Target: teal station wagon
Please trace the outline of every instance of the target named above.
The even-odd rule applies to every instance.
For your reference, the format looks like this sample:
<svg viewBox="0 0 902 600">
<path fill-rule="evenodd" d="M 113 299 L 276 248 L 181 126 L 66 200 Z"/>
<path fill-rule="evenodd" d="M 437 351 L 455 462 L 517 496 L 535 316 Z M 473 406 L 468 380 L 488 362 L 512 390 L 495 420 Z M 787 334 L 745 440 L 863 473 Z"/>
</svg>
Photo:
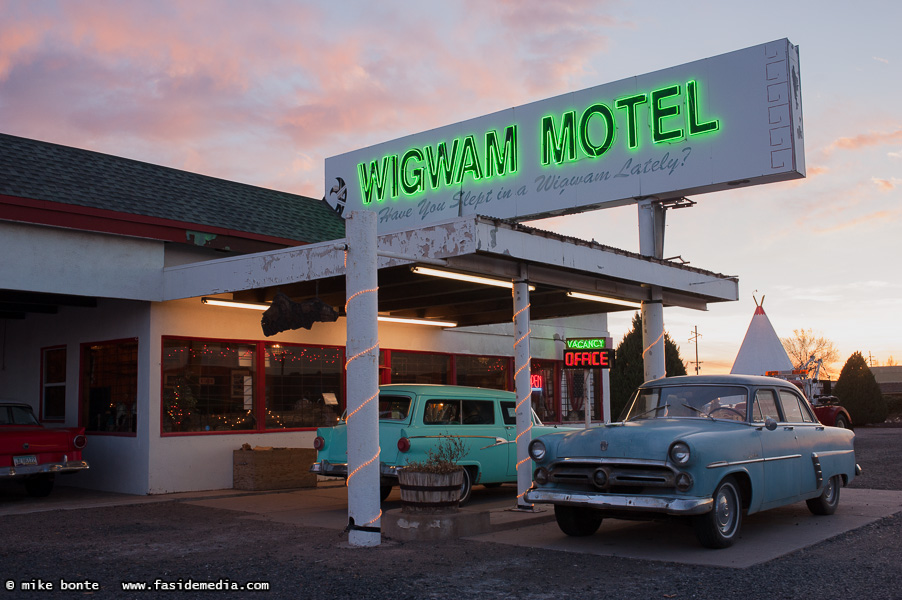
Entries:
<svg viewBox="0 0 902 600">
<path fill-rule="evenodd" d="M 813 514 L 831 515 L 839 505 L 840 489 L 861 472 L 854 459 L 853 431 L 821 425 L 797 387 L 778 378 L 725 375 L 669 377 L 649 382 L 637 389 L 620 422 L 582 431 L 546 435 L 531 442 L 528 450 L 535 466 L 534 484 L 525 497 L 528 502 L 553 504 L 558 525 L 565 534 L 573 536 L 593 535 L 604 518 L 657 518 L 665 515 L 691 517 L 700 543 L 711 548 L 729 547 L 739 535 L 743 512 L 752 513 L 805 500 Z"/>
<path fill-rule="evenodd" d="M 468 501 L 473 484 L 493 486 L 516 481 L 516 395 L 512 392 L 470 387 L 416 384 L 392 384 L 380 386 L 379 402 L 380 480 L 381 494 L 383 501 L 398 482 L 396 470 L 409 462 L 426 460 L 429 449 L 435 449 L 442 438 L 449 436 L 460 438 L 468 448 L 468 453 L 457 463 L 464 467 L 464 481 L 461 492 L 461 503 Z M 347 424 L 343 422 L 333 427 L 318 429 L 314 447 L 318 452 L 316 462 L 309 471 L 325 476 L 347 477 Z M 555 431 L 561 431 L 558 427 L 544 426 L 533 413 L 533 437 Z"/>
</svg>

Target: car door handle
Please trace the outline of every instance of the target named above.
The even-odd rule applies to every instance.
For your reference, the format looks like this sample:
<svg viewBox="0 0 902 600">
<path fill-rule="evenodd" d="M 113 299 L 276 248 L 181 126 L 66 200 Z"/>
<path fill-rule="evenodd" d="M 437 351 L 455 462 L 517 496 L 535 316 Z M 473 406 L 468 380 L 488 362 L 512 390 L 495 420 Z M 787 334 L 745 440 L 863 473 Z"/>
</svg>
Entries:
<svg viewBox="0 0 902 600">
<path fill-rule="evenodd" d="M 792 426 L 784 426 L 784 430 L 790 431 L 794 430 L 794 427 Z"/>
</svg>

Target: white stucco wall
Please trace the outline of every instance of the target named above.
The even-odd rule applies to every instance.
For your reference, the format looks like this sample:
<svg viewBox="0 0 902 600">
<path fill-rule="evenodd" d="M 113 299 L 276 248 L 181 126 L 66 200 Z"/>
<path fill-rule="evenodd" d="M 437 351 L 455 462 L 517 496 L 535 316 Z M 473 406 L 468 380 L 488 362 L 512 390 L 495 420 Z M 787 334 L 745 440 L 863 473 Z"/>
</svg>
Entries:
<svg viewBox="0 0 902 600">
<path fill-rule="evenodd" d="M 151 300 L 161 300 L 162 268 L 164 264 L 164 243 L 159 241 L 4 221 L 0 221 L 0 271 L 3 289 L 7 289 L 89 296 Z"/>
</svg>

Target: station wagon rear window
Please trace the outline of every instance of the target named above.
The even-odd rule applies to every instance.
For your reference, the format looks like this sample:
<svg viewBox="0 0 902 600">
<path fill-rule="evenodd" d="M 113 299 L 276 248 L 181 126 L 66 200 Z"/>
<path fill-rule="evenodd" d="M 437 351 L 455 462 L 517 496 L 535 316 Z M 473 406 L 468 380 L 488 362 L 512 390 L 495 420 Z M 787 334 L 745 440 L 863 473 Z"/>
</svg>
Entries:
<svg viewBox="0 0 902 600">
<path fill-rule="evenodd" d="M 424 410 L 424 425 L 491 425 L 495 423 L 495 417 L 494 402 L 478 400 L 462 400 L 436 399 L 427 401 Z"/>
<path fill-rule="evenodd" d="M 379 419 L 391 421 L 406 421 L 410 410 L 411 399 L 404 396 L 382 394 L 379 398 Z"/>
</svg>

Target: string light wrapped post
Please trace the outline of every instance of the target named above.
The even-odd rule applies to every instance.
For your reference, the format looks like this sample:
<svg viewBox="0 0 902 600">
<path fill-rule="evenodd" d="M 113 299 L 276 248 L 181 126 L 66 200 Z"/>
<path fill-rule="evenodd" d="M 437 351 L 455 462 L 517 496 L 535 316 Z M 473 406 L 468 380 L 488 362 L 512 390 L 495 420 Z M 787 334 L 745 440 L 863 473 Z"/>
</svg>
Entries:
<svg viewBox="0 0 902 600">
<path fill-rule="evenodd" d="M 346 279 L 347 301 L 345 309 L 347 317 L 347 374 L 348 520 L 349 544 L 353 546 L 378 546 L 381 542 L 380 476 L 378 416 L 378 325 L 376 213 L 368 211 L 352 211 L 346 221 L 348 244 L 346 259 Z"/>
<path fill-rule="evenodd" d="M 532 483 L 532 464 L 528 454 L 528 445 L 531 440 L 532 417 L 531 398 L 532 389 L 531 382 L 530 326 L 529 307 L 529 286 L 525 280 L 514 281 L 513 290 L 514 314 L 513 318 L 515 333 L 514 349 L 516 370 L 515 375 L 515 391 L 517 396 L 516 413 L 516 421 L 517 435 L 516 439 L 517 475 L 517 508 L 523 510 L 532 510 L 532 505 L 525 502 L 524 496 Z"/>
</svg>

